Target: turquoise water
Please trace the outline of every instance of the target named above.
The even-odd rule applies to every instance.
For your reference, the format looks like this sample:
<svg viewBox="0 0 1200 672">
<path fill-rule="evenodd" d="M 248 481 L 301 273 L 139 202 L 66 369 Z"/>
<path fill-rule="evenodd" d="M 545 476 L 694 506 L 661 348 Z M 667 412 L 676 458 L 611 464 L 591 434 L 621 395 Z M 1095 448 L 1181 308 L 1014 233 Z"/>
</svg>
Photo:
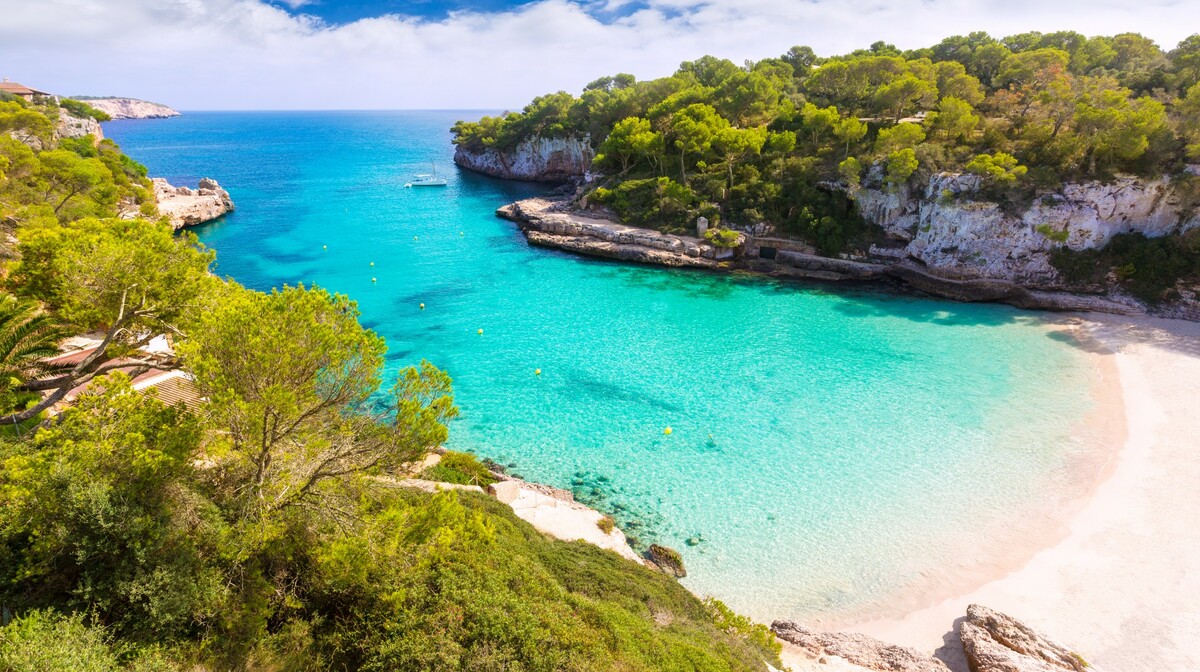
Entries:
<svg viewBox="0 0 1200 672">
<path fill-rule="evenodd" d="M 1071 480 L 1070 461 L 1087 447 L 1077 427 L 1088 407 L 1092 373 L 1079 352 L 1029 314 L 1002 306 L 957 304 L 855 289 L 802 285 L 612 264 L 529 247 L 513 225 L 492 216 L 498 205 L 542 190 L 456 171 L 447 130 L 454 120 L 480 113 L 192 113 L 178 119 L 105 123 L 105 131 L 155 174 L 192 186 L 202 176 L 216 177 L 234 196 L 238 211 L 195 232 L 218 252 L 218 272 L 259 290 L 304 280 L 348 294 L 360 303 L 364 323 L 387 338 L 392 368 L 428 359 L 452 374 L 462 416 L 452 424 L 450 445 L 507 463 L 525 477 L 565 487 L 609 513 L 642 543 L 659 542 L 682 550 L 690 573 L 685 584 L 760 619 L 861 614 L 915 582 L 929 582 L 948 563 L 969 564 L 1013 527 L 1013 517 Z M 403 189 L 408 177 L 432 163 L 451 180 L 449 188 Z"/>
</svg>

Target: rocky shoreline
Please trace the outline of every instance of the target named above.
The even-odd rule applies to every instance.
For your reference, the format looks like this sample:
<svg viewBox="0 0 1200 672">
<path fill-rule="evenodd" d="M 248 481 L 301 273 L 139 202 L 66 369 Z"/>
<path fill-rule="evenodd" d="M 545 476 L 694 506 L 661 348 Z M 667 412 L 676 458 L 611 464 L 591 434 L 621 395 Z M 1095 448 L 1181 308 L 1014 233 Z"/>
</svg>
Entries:
<svg viewBox="0 0 1200 672">
<path fill-rule="evenodd" d="M 1093 669 L 1082 656 L 1013 617 L 977 604 L 970 604 L 964 617 L 955 620 L 947 637 L 947 644 L 960 648 L 967 668 L 961 672 L 1082 672 Z M 959 672 L 961 662 L 923 654 L 914 649 L 890 644 L 861 634 L 820 632 L 809 629 L 793 621 L 775 621 L 770 628 L 778 639 L 790 645 L 787 656 L 794 672 L 800 672 L 808 662 L 815 669 L 839 670 L 845 672 Z"/>
<path fill-rule="evenodd" d="M 166 216 L 175 230 L 179 230 L 185 227 L 199 225 L 216 219 L 234 210 L 234 205 L 229 193 L 211 178 L 201 178 L 196 189 L 172 185 L 163 178 L 152 178 L 154 190 L 160 214 Z"/>
<path fill-rule="evenodd" d="M 668 234 L 621 224 L 599 212 L 574 209 L 569 199 L 530 198 L 498 208 L 496 215 L 516 222 L 531 244 L 580 254 L 628 262 L 729 272 L 750 272 L 776 278 L 837 282 L 856 281 L 887 282 L 947 299 L 966 302 L 1000 302 L 1028 309 L 1094 312 L 1128 315 L 1145 315 L 1146 309 L 1133 299 L 1032 289 L 1011 280 L 988 278 L 957 278 L 922 266 L 912 259 L 881 256 L 873 259 L 825 258 L 800 241 L 748 235 L 738 250 L 720 249 L 696 237 Z"/>
<path fill-rule="evenodd" d="M 181 116 L 179 112 L 165 105 L 131 98 L 115 98 L 92 98 L 84 100 L 90 106 L 106 113 L 114 120 L 129 119 L 157 119 Z"/>
</svg>

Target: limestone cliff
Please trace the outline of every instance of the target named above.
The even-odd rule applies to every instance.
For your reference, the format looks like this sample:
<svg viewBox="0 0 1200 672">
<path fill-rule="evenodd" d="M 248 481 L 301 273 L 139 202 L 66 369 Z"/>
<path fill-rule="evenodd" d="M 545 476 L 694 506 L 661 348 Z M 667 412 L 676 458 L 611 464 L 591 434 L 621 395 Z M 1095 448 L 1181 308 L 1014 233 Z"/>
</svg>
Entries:
<svg viewBox="0 0 1200 672">
<path fill-rule="evenodd" d="M 1117 234 L 1138 232 L 1150 237 L 1184 233 L 1200 226 L 1197 194 L 1189 180 L 1149 179 L 1121 176 L 1110 182 L 1066 183 L 1056 190 L 1043 192 L 1019 212 L 1008 211 L 981 196 L 978 176 L 946 173 L 935 175 L 922 187 L 890 191 L 879 186 L 877 176 L 851 194 L 866 221 L 880 226 L 898 244 L 896 248 L 873 248 L 875 254 L 915 260 L 931 270 L 950 277 L 1002 279 L 1037 288 L 1061 288 L 1063 284 L 1049 257 L 1054 249 L 1063 245 L 1076 250 L 1101 248 Z"/>
<path fill-rule="evenodd" d="M 164 118 L 180 116 L 179 112 L 165 105 L 129 98 L 98 98 L 86 100 L 87 104 L 106 113 L 114 119 L 141 119 Z"/>
<path fill-rule="evenodd" d="M 96 141 L 102 140 L 104 136 L 99 123 L 91 117 L 76 117 L 71 115 L 64 109 L 60 108 L 58 120 L 55 129 L 56 138 L 75 138 L 89 136 L 93 136 Z"/>
<path fill-rule="evenodd" d="M 233 210 L 234 205 L 228 193 L 214 180 L 205 177 L 199 181 L 198 188 L 194 190 L 183 186 L 175 187 L 162 178 L 153 178 L 153 183 L 159 211 L 163 215 L 167 216 L 176 230 L 213 220 Z"/>
<path fill-rule="evenodd" d="M 524 140 L 512 150 L 499 150 L 492 148 L 477 150 L 469 149 L 464 145 L 457 145 L 454 160 L 456 164 L 469 170 L 500 178 L 539 182 L 563 182 L 584 176 L 590 169 L 594 154 L 587 138 L 549 138 L 535 137 Z"/>
</svg>

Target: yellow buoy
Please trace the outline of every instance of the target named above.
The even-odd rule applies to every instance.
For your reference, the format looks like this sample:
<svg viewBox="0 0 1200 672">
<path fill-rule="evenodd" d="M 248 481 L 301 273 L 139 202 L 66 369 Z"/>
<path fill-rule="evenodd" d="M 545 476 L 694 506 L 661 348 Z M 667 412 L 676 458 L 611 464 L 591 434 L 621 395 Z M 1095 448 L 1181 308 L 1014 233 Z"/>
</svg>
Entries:
<svg viewBox="0 0 1200 672">
<path fill-rule="evenodd" d="M 668 426 L 663 431 L 663 435 L 668 435 L 672 434 L 672 428 Z"/>
<path fill-rule="evenodd" d="M 323 245 L 323 250 L 327 250 L 328 249 L 327 245 Z"/>
<path fill-rule="evenodd" d="M 372 261 L 369 265 L 372 267 L 376 264 Z"/>
<path fill-rule="evenodd" d="M 423 310 L 425 309 L 425 305 L 424 303 L 420 303 L 419 306 L 421 310 Z"/>
<path fill-rule="evenodd" d="M 536 368 L 534 373 L 536 374 L 534 375 L 538 375 L 540 376 L 542 372 L 540 368 Z"/>
<path fill-rule="evenodd" d="M 464 236 L 465 235 L 463 231 L 462 233 L 460 230 L 460 236 Z"/>
<path fill-rule="evenodd" d="M 413 240 L 416 241 L 418 240 L 418 236 L 414 236 Z"/>
<path fill-rule="evenodd" d="M 377 282 L 377 279 L 374 277 L 373 276 L 371 280 L 373 283 Z"/>
<path fill-rule="evenodd" d="M 484 333 L 483 329 L 478 329 L 477 332 L 477 334 L 481 335 Z"/>
</svg>

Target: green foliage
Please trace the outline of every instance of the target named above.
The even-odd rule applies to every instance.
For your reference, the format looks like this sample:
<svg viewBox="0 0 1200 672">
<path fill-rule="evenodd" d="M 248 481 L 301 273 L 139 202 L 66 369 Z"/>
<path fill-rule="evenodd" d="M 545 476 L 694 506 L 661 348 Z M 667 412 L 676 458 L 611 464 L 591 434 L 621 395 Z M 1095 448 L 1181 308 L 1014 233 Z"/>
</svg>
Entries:
<svg viewBox="0 0 1200 672">
<path fill-rule="evenodd" d="M 1013 185 L 1028 172 L 1027 167 L 1019 165 L 1016 158 L 1001 151 L 993 155 L 982 154 L 977 156 L 966 165 L 967 172 L 979 175 L 987 182 L 1003 186 Z"/>
<path fill-rule="evenodd" d="M 421 472 L 420 478 L 436 481 L 467 485 L 475 485 L 485 488 L 497 480 L 491 473 L 488 468 L 473 455 L 469 453 L 450 451 L 445 454 L 437 464 Z"/>
<path fill-rule="evenodd" d="M 887 156 L 885 164 L 885 178 L 888 184 L 894 187 L 898 187 L 906 183 L 920 165 L 912 148 L 905 148 L 894 151 Z"/>
<path fill-rule="evenodd" d="M 595 200 L 612 208 L 622 219 L 639 225 L 670 231 L 684 231 L 694 218 L 698 202 L 696 195 L 687 187 L 667 177 L 661 177 L 656 179 L 628 180 L 620 182 L 615 189 L 598 188 L 592 193 Z"/>
<path fill-rule="evenodd" d="M 1069 238 L 1069 231 L 1066 229 L 1057 229 L 1050 225 L 1046 224 L 1040 224 L 1035 227 L 1037 231 L 1051 241 L 1059 243 L 1065 243 Z"/>
<path fill-rule="evenodd" d="M 748 618 L 733 611 L 721 601 L 710 597 L 704 600 L 704 604 L 713 616 L 714 624 L 717 628 L 733 634 L 741 635 L 751 641 L 764 650 L 773 651 L 777 654 L 782 653 L 782 645 L 767 626 L 754 622 Z"/>
<path fill-rule="evenodd" d="M 615 519 L 610 516 L 604 516 L 597 521 L 597 527 L 606 534 L 611 534 L 615 527 Z"/>
<path fill-rule="evenodd" d="M 49 611 L 32 611 L 0 629 L 0 668 L 8 672 L 116 672 L 122 669 L 103 629 L 87 626 L 80 615 L 64 617 Z"/>
<path fill-rule="evenodd" d="M 728 229 L 718 228 L 710 228 L 705 231 L 704 235 L 704 239 L 716 247 L 725 248 L 734 248 L 740 243 L 742 236 L 736 231 Z"/>
<path fill-rule="evenodd" d="M 73 116 L 80 118 L 91 118 L 100 122 L 111 121 L 111 116 L 104 112 L 95 108 L 83 101 L 69 98 L 61 98 L 59 101 L 59 106 L 66 110 Z"/>
<path fill-rule="evenodd" d="M 1115 235 L 1103 249 L 1077 251 L 1062 246 L 1053 252 L 1051 260 L 1058 271 L 1070 282 L 1101 284 L 1107 274 L 1115 272 L 1120 283 L 1133 295 L 1152 304 L 1162 301 L 1180 278 L 1195 278 L 1200 276 L 1200 237 L 1194 231 L 1186 235 L 1148 238 L 1139 233 Z"/>
</svg>

